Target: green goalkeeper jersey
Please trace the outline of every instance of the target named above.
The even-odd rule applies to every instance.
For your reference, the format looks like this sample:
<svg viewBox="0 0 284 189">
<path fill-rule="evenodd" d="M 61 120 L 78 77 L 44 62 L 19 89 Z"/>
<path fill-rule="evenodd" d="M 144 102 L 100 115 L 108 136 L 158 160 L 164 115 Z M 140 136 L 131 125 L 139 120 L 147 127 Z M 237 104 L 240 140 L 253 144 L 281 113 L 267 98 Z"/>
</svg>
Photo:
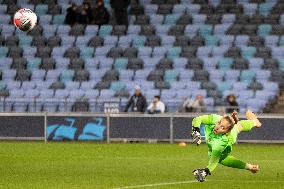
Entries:
<svg viewBox="0 0 284 189">
<path fill-rule="evenodd" d="M 222 118 L 222 116 L 214 114 L 209 114 L 211 115 L 204 115 L 194 118 L 192 122 L 192 126 L 195 127 L 200 128 L 200 125 L 203 124 L 205 125 L 205 139 L 209 149 L 208 156 L 209 154 L 209 163 L 208 167 L 211 173 L 215 168 L 216 168 L 217 164 L 227 157 L 232 150 L 232 145 L 236 142 L 237 138 L 239 132 L 238 127 L 234 126 L 232 130 L 229 133 L 225 134 L 214 134 L 213 131 L 214 128 L 216 123 Z M 243 120 L 239 122 L 245 129 L 243 130 L 247 131 L 250 130 L 253 126 L 253 122 L 249 120 Z"/>
</svg>

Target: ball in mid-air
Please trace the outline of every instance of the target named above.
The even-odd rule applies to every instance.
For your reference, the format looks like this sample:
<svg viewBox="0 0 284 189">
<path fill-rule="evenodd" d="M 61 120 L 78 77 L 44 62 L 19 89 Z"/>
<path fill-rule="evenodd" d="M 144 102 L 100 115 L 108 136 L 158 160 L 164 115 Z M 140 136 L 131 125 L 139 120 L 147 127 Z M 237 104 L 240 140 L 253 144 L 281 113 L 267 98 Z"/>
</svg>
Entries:
<svg viewBox="0 0 284 189">
<path fill-rule="evenodd" d="M 32 10 L 24 8 L 19 10 L 14 14 L 13 21 L 15 26 L 21 30 L 25 32 L 27 32 L 33 29 L 35 26 L 37 22 L 37 17 L 35 13 Z"/>
</svg>

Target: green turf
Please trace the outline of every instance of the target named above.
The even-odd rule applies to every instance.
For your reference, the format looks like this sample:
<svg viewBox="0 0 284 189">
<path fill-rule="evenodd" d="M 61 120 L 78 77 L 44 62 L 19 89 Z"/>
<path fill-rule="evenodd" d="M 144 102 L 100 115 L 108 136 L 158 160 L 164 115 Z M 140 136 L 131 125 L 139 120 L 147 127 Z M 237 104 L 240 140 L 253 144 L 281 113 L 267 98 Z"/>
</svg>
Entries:
<svg viewBox="0 0 284 189">
<path fill-rule="evenodd" d="M 188 183 L 145 187 L 144 188 L 174 189 L 203 188 L 217 189 L 224 188 L 244 189 L 249 188 L 258 189 L 263 188 L 267 189 L 270 188 L 277 189 L 284 188 L 284 145 L 263 145 L 243 144 L 235 145 L 232 154 L 237 157 L 243 160 L 259 164 L 262 170 L 257 174 L 252 174 L 247 171 L 228 168 L 219 165 L 213 174 L 209 177 L 207 182 L 201 183 L 189 183 L 193 180 L 192 171 L 195 168 L 205 167 L 207 163 L 207 148 L 204 144 L 198 147 L 194 145 L 189 145 L 186 147 L 180 147 L 175 144 L 105 144 L 79 143 L 48 143 L 48 144 L 37 142 L 0 142 L 0 188 L 8 189 L 13 188 L 41 189 L 45 188 L 54 189 L 109 189 L 127 186 L 150 184 L 178 182 L 186 181 Z"/>
</svg>

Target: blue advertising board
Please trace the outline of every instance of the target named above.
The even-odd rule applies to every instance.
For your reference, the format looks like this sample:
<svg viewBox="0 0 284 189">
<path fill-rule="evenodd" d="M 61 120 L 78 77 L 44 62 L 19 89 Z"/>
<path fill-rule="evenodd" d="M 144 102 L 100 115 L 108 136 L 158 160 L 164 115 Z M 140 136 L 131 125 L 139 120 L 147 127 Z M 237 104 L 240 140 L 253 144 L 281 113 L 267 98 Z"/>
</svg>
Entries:
<svg viewBox="0 0 284 189">
<path fill-rule="evenodd" d="M 52 141 L 52 140 L 59 141 L 71 141 L 84 140 L 82 141 L 88 140 L 101 141 L 106 139 L 106 118 L 104 117 L 79 117 L 57 116 L 48 116 L 47 119 L 47 130 L 46 134 L 47 140 Z"/>
</svg>

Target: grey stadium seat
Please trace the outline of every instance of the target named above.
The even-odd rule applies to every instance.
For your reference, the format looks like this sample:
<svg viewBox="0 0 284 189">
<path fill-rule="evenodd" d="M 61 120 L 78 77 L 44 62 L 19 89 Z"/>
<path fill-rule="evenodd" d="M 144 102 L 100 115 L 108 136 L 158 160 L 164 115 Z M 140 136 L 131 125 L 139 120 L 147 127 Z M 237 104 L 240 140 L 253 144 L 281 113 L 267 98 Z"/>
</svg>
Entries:
<svg viewBox="0 0 284 189">
<path fill-rule="evenodd" d="M 229 48 L 229 49 L 225 54 L 224 56 L 226 57 L 230 57 L 235 58 L 240 57 L 240 49 L 237 47 L 233 47 Z"/>
<path fill-rule="evenodd" d="M 264 16 L 259 14 L 256 14 L 252 17 L 250 17 L 249 22 L 251 24 L 253 24 L 258 25 L 263 23 L 264 21 L 265 16 L 264 18 Z"/>
<path fill-rule="evenodd" d="M 236 15 L 235 25 L 236 24 L 240 24 L 244 25 L 249 23 L 249 16 L 244 14 L 240 14 Z"/>
<path fill-rule="evenodd" d="M 95 89 L 101 90 L 105 89 L 109 89 L 111 84 L 111 82 L 109 81 L 101 81 L 97 83 L 95 87 Z"/>
<path fill-rule="evenodd" d="M 123 48 L 119 47 L 114 47 L 112 48 L 111 48 L 107 55 L 107 56 L 115 59 L 116 58 L 122 57 L 123 55 L 123 51 L 124 53 Z"/>
<path fill-rule="evenodd" d="M 136 48 L 132 47 L 129 47 L 125 49 L 123 55 L 123 57 L 130 58 L 128 59 L 132 58 L 136 58 L 138 53 L 138 50 Z"/>
<path fill-rule="evenodd" d="M 45 46 L 46 45 L 46 41 L 47 41 L 45 37 L 43 36 L 37 36 L 33 37 L 32 45 L 35 46 L 39 47 L 40 46 Z"/>
<path fill-rule="evenodd" d="M 270 59 L 266 59 L 265 58 L 264 63 L 262 67 L 262 69 L 275 70 L 277 70 L 279 67 L 277 60 L 269 58 Z"/>
<path fill-rule="evenodd" d="M 191 45 L 197 47 L 205 45 L 204 44 L 204 39 L 200 36 L 196 36 L 192 38 L 190 42 Z"/>
<path fill-rule="evenodd" d="M 156 67 L 158 69 L 162 69 L 164 70 L 168 69 L 172 69 L 173 67 L 173 63 L 171 59 L 168 58 L 164 58 L 160 60 Z"/>
<path fill-rule="evenodd" d="M 210 91 L 209 89 L 207 93 L 208 97 L 211 97 L 215 99 L 220 98 L 222 98 L 222 93 L 216 90 L 211 89 Z"/>
<path fill-rule="evenodd" d="M 155 35 L 155 30 L 154 26 L 150 25 L 143 25 L 141 28 L 140 36 L 141 35 L 150 36 Z"/>
<path fill-rule="evenodd" d="M 247 25 L 244 25 L 242 29 L 242 34 L 251 35 L 251 36 L 256 35 L 257 31 L 257 25 L 251 24 Z"/>
<path fill-rule="evenodd" d="M 49 58 L 51 53 L 51 48 L 49 47 L 38 47 L 36 55 L 38 57 L 45 58 Z"/>
<path fill-rule="evenodd" d="M 264 45 L 264 41 L 262 37 L 258 36 L 251 36 L 249 42 L 248 41 L 248 46 L 257 46 L 255 47 L 263 46 Z"/>
<path fill-rule="evenodd" d="M 106 72 L 102 79 L 104 81 L 115 81 L 119 80 L 119 72 L 115 70 L 110 70 Z"/>
<path fill-rule="evenodd" d="M 12 69 L 17 69 L 17 70 L 21 69 L 25 69 L 27 64 L 27 60 L 24 58 L 15 58 L 14 57 L 13 62 L 11 66 Z"/>
<path fill-rule="evenodd" d="M 142 69 L 143 69 L 143 60 L 138 58 L 130 58 L 128 62 L 127 69 L 137 70 Z"/>
<path fill-rule="evenodd" d="M 21 69 L 17 71 L 17 74 L 15 79 L 21 81 L 29 81 L 31 76 L 31 72 L 27 70 L 23 70 Z"/>
<path fill-rule="evenodd" d="M 18 45 L 19 39 L 17 36 L 8 36 L 5 41 L 5 45 L 9 47 L 16 46 Z"/>
<path fill-rule="evenodd" d="M 75 73 L 75 80 L 78 81 L 82 82 L 83 81 L 88 81 L 89 79 L 90 74 L 88 70 L 76 70 Z"/>
<path fill-rule="evenodd" d="M 23 53 L 23 49 L 22 48 L 17 46 L 12 46 L 14 47 L 10 47 L 9 52 L 9 57 L 15 58 L 19 58 L 22 57 Z"/>
<path fill-rule="evenodd" d="M 182 25 L 187 25 L 192 24 L 192 17 L 190 15 L 186 14 L 184 15 L 183 15 L 177 20 L 177 24 Z"/>
<path fill-rule="evenodd" d="M 101 37 L 97 36 L 95 36 L 91 38 L 88 44 L 89 46 L 94 47 L 98 47 L 103 46 L 103 41 L 104 41 Z"/>
<path fill-rule="evenodd" d="M 52 58 L 44 58 L 43 57 L 42 62 L 40 66 L 41 69 L 47 70 L 51 70 L 55 68 L 55 60 Z"/>
<path fill-rule="evenodd" d="M 217 87 L 215 83 L 211 82 L 205 82 L 201 84 L 201 87 L 204 89 L 209 90 L 213 90 L 217 88 L 215 87 Z"/>
<path fill-rule="evenodd" d="M 187 65 L 186 63 L 186 68 L 188 69 L 199 70 L 203 68 L 203 63 L 200 59 L 196 58 L 191 58 L 190 60 L 189 58 Z"/>
<path fill-rule="evenodd" d="M 67 49 L 64 54 L 64 57 L 72 59 L 77 58 L 80 56 L 80 49 L 77 47 L 71 47 Z"/>
<path fill-rule="evenodd" d="M 61 14 L 61 10 L 62 10 L 60 5 L 54 4 L 50 4 L 48 7 L 48 9 L 47 14 L 54 15 Z M 50 0 L 53 2 L 56 2 L 52 0 Z"/>
<path fill-rule="evenodd" d="M 150 20 L 150 17 L 147 15 L 138 15 L 137 17 L 136 15 L 136 19 L 134 23 L 136 25 L 145 25 L 149 24 Z"/>
<path fill-rule="evenodd" d="M 61 40 L 62 39 L 58 36 L 53 36 L 49 37 L 47 41 L 47 45 L 50 47 L 53 47 L 60 46 Z"/>
<path fill-rule="evenodd" d="M 162 70 L 154 70 L 150 72 L 147 78 L 148 81 L 163 81 L 163 79 L 164 71 Z"/>
<path fill-rule="evenodd" d="M 160 46 L 161 42 L 161 40 L 159 36 L 148 36 L 146 41 L 145 46 L 152 46 L 150 47 Z"/>
<path fill-rule="evenodd" d="M 248 67 L 248 61 L 244 59 L 240 58 L 236 58 L 235 61 L 232 66 L 233 69 L 241 70 L 245 70 L 248 69 L 249 65 Z"/>
<path fill-rule="evenodd" d="M 157 14 L 163 14 L 168 15 L 166 14 L 171 14 L 173 6 L 169 4 L 160 4 L 158 9 Z"/>
<path fill-rule="evenodd" d="M 208 81 L 209 74 L 208 73 L 206 70 L 196 70 L 195 69 L 194 74 L 193 80 L 196 81 L 204 81 L 202 82 Z"/>
<path fill-rule="evenodd" d="M 187 36 L 179 35 L 181 36 L 177 36 L 176 38 L 176 42 L 175 40 L 174 46 L 176 46 L 187 47 L 189 44 L 190 38 Z"/>
<path fill-rule="evenodd" d="M 65 89 L 65 87 L 64 83 L 60 81 L 55 81 L 57 82 L 53 82 L 49 87 L 49 89 L 57 90 L 60 89 Z"/>
<path fill-rule="evenodd" d="M 114 96 L 114 97 L 123 98 L 129 98 L 130 95 L 128 91 L 129 90 L 123 89 L 116 91 L 115 95 Z"/>
<path fill-rule="evenodd" d="M 85 64 L 83 59 L 79 58 L 72 58 L 70 61 L 70 63 L 69 68 L 72 69 L 76 70 L 80 70 L 84 68 L 84 64 Z"/>
<path fill-rule="evenodd" d="M 220 23 L 221 21 L 222 16 L 219 14 L 213 14 L 209 16 L 208 17 L 206 23 L 209 24 L 215 25 Z"/>
<path fill-rule="evenodd" d="M 248 87 L 248 89 L 256 91 L 257 90 L 263 90 L 263 85 L 261 83 L 257 82 L 252 82 Z"/>
<path fill-rule="evenodd" d="M 129 12 L 130 15 L 143 15 L 144 13 L 144 7 L 140 5 L 131 5 Z"/>
<path fill-rule="evenodd" d="M 43 31 L 43 30 L 42 26 L 38 25 L 36 25 L 32 30 L 28 32 L 29 35 L 34 36 L 41 36 Z"/>
<path fill-rule="evenodd" d="M 185 26 L 183 25 L 176 25 L 171 28 L 170 29 L 168 33 L 168 35 L 179 36 L 184 35 Z"/>
<path fill-rule="evenodd" d="M 85 31 L 85 26 L 80 24 L 75 24 L 71 29 L 69 35 L 73 35 L 76 36 L 83 35 Z"/>
<path fill-rule="evenodd" d="M 121 36 L 126 34 L 126 31 L 127 29 L 125 25 L 115 25 L 113 28 L 112 35 Z"/>
<path fill-rule="evenodd" d="M 279 24 L 275 25 L 272 26 L 271 35 L 283 35 L 284 33 L 284 27 L 281 25 L 277 25 Z"/>
<path fill-rule="evenodd" d="M 182 57 L 191 58 L 195 57 L 197 49 L 196 47 L 190 46 L 184 46 L 182 49 L 181 57 L 182 55 Z M 188 42 L 187 43 L 188 45 Z"/>
<path fill-rule="evenodd" d="M 170 89 L 171 87 L 170 83 L 165 81 L 158 81 L 156 82 L 155 83 L 155 88 L 162 90 L 163 89 Z"/>
<path fill-rule="evenodd" d="M 239 24 L 234 24 L 236 25 L 232 25 L 227 31 L 226 34 L 229 35 L 237 35 L 241 33 L 243 26 Z"/>
<path fill-rule="evenodd" d="M 257 51 L 255 55 L 257 57 L 263 58 L 266 59 L 271 57 L 270 51 L 271 52 L 269 48 L 267 47 L 259 47 L 258 46 Z"/>
</svg>

